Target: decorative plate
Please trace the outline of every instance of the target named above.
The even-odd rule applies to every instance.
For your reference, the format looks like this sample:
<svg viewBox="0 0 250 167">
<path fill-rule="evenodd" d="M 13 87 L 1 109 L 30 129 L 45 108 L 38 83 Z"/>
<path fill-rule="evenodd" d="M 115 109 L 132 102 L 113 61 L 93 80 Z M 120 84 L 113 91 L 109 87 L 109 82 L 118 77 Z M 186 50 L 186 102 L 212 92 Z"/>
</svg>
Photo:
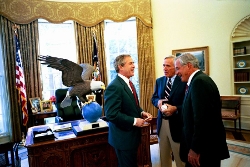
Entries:
<svg viewBox="0 0 250 167">
<path fill-rule="evenodd" d="M 246 94 L 248 91 L 249 90 L 245 87 L 241 87 L 238 89 L 238 93 L 242 94 Z"/>
<path fill-rule="evenodd" d="M 246 61 L 244 60 L 239 60 L 237 63 L 237 67 L 242 68 L 246 66 Z"/>
</svg>

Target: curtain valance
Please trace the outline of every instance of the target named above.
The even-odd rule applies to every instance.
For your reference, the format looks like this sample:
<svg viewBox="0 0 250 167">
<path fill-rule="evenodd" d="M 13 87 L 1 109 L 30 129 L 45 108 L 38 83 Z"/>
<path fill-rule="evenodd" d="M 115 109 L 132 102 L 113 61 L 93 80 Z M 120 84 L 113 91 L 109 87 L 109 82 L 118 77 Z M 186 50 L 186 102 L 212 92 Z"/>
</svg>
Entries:
<svg viewBox="0 0 250 167">
<path fill-rule="evenodd" d="M 39 18 L 45 19 L 53 23 L 59 23 L 63 22 L 67 20 L 73 20 L 84 26 L 93 26 L 97 24 L 106 19 L 115 21 L 116 22 L 121 22 L 126 20 L 131 17 L 136 17 L 140 19 L 146 26 L 152 27 L 151 8 L 151 0 L 124 0 L 109 2 L 95 2 L 91 3 L 71 2 L 54 2 L 43 0 L 0 0 L 0 14 L 12 21 L 19 24 L 26 24 L 31 22 Z"/>
</svg>

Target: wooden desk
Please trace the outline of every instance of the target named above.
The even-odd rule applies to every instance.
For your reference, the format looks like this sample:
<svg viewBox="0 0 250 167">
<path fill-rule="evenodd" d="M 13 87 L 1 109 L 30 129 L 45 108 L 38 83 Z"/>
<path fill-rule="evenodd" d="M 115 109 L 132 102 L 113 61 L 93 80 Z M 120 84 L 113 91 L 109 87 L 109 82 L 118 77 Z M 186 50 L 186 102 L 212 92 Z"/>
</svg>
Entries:
<svg viewBox="0 0 250 167">
<path fill-rule="evenodd" d="M 49 167 L 53 166 L 60 167 L 117 167 L 117 160 L 115 152 L 112 146 L 108 145 L 108 130 L 104 128 L 92 133 L 91 130 L 89 134 L 78 136 L 74 136 L 71 138 L 61 139 L 63 140 L 56 139 L 34 143 L 32 135 L 32 127 L 28 129 L 25 147 L 27 148 L 28 154 L 29 166 L 36 167 Z M 146 123 L 142 130 L 141 142 L 138 151 L 138 167 L 152 167 L 150 152 L 149 135 L 149 125 Z M 76 121 L 71 121 L 73 126 L 79 124 L 80 120 Z M 56 136 L 63 134 L 63 132 L 54 132 Z"/>
<path fill-rule="evenodd" d="M 33 125 L 44 125 L 44 118 L 55 117 L 57 116 L 57 111 L 55 110 L 56 111 L 48 112 L 42 112 L 34 113 L 32 114 L 33 120 Z"/>
</svg>

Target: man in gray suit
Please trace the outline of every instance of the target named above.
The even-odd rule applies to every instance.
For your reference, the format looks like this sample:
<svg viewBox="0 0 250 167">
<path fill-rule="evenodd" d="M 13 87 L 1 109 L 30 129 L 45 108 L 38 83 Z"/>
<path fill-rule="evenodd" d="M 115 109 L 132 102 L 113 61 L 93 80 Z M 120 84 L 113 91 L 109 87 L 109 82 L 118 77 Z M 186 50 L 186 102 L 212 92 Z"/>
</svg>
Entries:
<svg viewBox="0 0 250 167">
<path fill-rule="evenodd" d="M 169 56 L 164 58 L 163 64 L 163 68 L 164 76 L 160 77 L 156 81 L 154 92 L 151 99 L 153 105 L 158 109 L 157 124 L 157 131 L 159 143 L 160 154 L 161 166 L 164 167 L 172 167 L 172 162 L 171 153 L 173 152 L 174 157 L 177 167 L 184 167 L 185 163 L 180 160 L 179 151 L 181 136 L 182 126 L 181 115 L 182 109 L 182 105 L 185 93 L 186 83 L 182 82 L 181 81 L 180 77 L 176 76 L 175 73 L 174 60 L 175 56 Z M 169 79 L 171 81 L 172 85 L 170 93 L 168 97 L 166 97 L 165 93 Z M 167 106 L 167 109 L 163 109 L 162 106 Z M 163 105 L 163 103 L 167 103 Z"/>
<path fill-rule="evenodd" d="M 177 75 L 180 76 L 182 81 L 187 82 L 188 88 L 184 100 L 182 109 L 183 125 L 182 136 L 182 140 L 180 144 L 180 156 L 182 161 L 186 162 L 186 167 L 220 167 L 221 160 L 229 158 L 229 154 L 227 145 L 226 140 L 226 135 L 224 127 L 222 120 L 221 111 L 221 107 L 220 94 L 218 89 L 216 85 L 213 80 L 199 69 L 199 63 L 196 57 L 189 53 L 184 53 L 175 59 L 175 66 Z"/>
<path fill-rule="evenodd" d="M 134 63 L 130 55 L 119 55 L 114 61 L 114 68 L 118 74 L 114 80 L 109 84 L 104 94 L 104 108 L 106 117 L 109 122 L 109 132 L 108 141 L 110 145 L 114 147 L 118 159 L 118 163 L 119 167 L 137 167 L 137 152 L 139 144 L 141 137 L 141 127 L 144 125 L 145 121 L 149 121 L 152 120 L 152 115 L 142 110 L 142 109 L 139 105 L 138 97 L 134 88 L 132 84 L 129 79 L 130 77 L 134 76 Z"/>
</svg>

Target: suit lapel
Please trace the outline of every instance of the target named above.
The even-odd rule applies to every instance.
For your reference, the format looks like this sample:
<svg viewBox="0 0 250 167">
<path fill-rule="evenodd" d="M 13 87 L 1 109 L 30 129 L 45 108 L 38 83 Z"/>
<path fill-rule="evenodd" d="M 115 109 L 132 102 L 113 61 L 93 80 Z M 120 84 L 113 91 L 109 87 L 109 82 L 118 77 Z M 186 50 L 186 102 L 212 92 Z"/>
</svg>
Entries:
<svg viewBox="0 0 250 167">
<path fill-rule="evenodd" d="M 184 98 L 184 103 L 189 93 L 192 88 L 192 84 L 195 79 L 195 77 L 196 77 L 204 72 L 201 71 L 198 71 L 193 77 L 191 81 L 187 91 Z"/>
<path fill-rule="evenodd" d="M 126 83 L 122 78 L 117 75 L 117 78 L 121 84 L 121 86 L 122 84 L 125 91 L 129 96 L 135 103 L 136 105 L 136 101 L 135 100 L 132 92 Z"/>
<path fill-rule="evenodd" d="M 177 89 L 179 84 L 180 84 L 181 81 L 179 77 L 177 76 L 176 76 L 172 86 L 172 88 L 170 94 L 170 98 L 173 93 L 174 95 L 174 93 Z"/>
<path fill-rule="evenodd" d="M 165 97 L 165 90 L 167 82 L 167 77 L 163 77 L 162 82 L 160 82 L 161 84 L 162 89 L 160 89 L 164 91 L 161 91 L 161 96 L 163 100 Z"/>
</svg>

